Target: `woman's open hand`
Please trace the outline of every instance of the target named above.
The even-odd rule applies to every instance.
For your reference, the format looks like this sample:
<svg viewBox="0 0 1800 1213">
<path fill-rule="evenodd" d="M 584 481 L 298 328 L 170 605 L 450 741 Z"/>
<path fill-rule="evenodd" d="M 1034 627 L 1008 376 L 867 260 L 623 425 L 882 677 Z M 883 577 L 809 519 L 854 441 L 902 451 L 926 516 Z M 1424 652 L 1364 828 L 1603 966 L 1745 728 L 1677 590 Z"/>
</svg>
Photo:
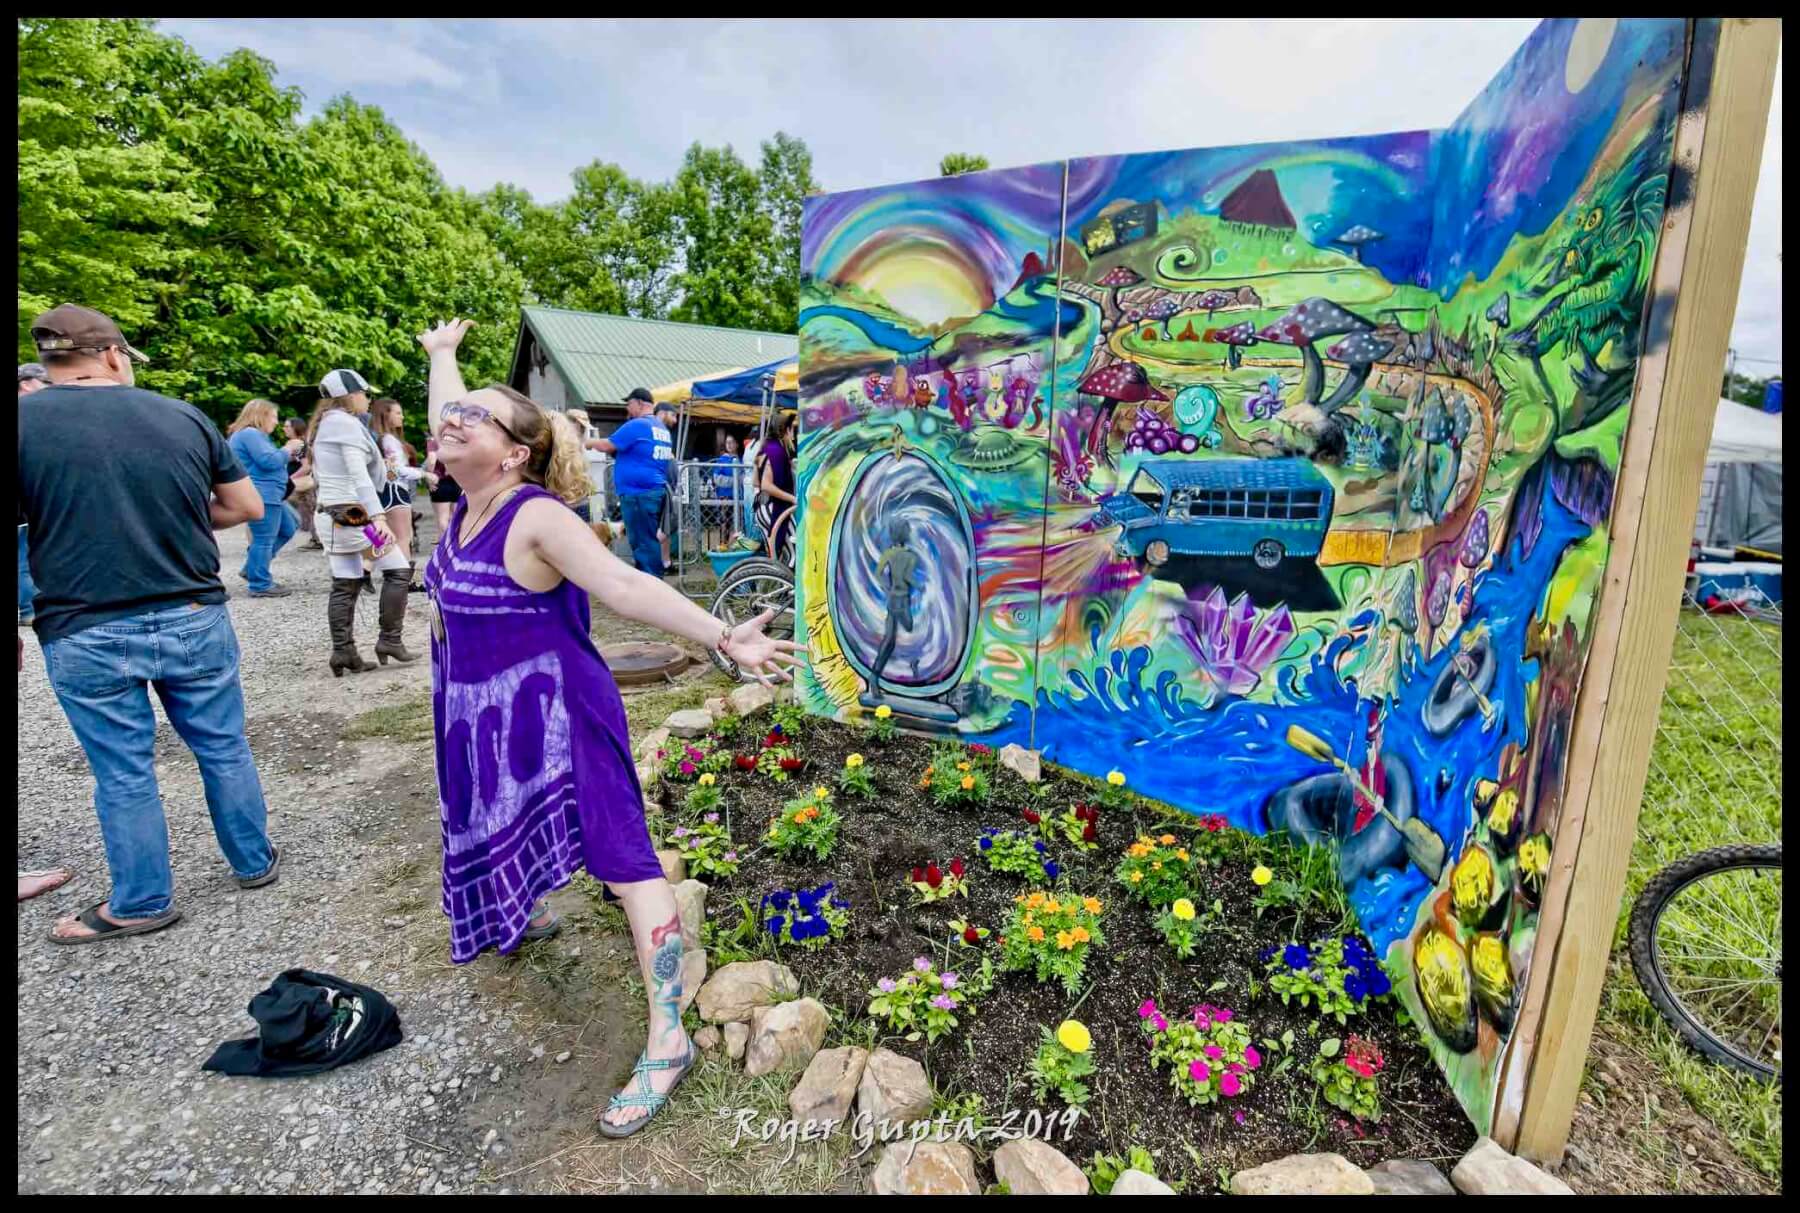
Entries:
<svg viewBox="0 0 1800 1213">
<path fill-rule="evenodd" d="M 475 322 L 459 318 L 454 318 L 448 322 L 441 322 L 419 335 L 418 341 L 428 354 L 443 351 L 454 353 L 458 348 L 463 337 Z"/>
<path fill-rule="evenodd" d="M 765 635 L 763 630 L 777 612 L 772 608 L 733 628 L 721 649 L 745 673 L 765 685 L 787 681 L 802 663 L 806 655 L 806 649 L 793 641 L 775 639 Z"/>
</svg>

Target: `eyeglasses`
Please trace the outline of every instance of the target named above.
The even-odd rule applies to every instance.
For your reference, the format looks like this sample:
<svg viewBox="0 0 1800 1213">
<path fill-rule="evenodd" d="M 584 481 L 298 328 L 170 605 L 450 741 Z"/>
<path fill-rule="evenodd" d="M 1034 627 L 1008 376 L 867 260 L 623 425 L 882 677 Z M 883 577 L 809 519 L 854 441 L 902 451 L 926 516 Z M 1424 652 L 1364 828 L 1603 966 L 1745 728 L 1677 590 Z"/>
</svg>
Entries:
<svg viewBox="0 0 1800 1213">
<path fill-rule="evenodd" d="M 462 401 L 453 401 L 444 405 L 441 411 L 441 418 L 446 421 L 454 420 L 462 427 L 473 427 L 485 421 L 491 421 L 514 442 L 530 447 L 490 410 L 483 406 Z"/>
</svg>

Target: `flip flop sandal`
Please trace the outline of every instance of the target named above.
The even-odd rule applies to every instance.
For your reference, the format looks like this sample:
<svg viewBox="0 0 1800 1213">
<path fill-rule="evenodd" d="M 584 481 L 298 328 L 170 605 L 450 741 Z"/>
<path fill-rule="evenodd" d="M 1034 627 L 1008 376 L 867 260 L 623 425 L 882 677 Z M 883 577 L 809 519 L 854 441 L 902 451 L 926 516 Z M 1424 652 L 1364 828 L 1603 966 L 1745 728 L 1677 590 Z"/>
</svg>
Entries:
<svg viewBox="0 0 1800 1213">
<path fill-rule="evenodd" d="M 549 922 L 541 926 L 533 925 L 528 922 L 527 928 L 522 937 L 523 941 L 537 941 L 552 938 L 560 934 L 562 927 L 562 921 L 559 915 L 554 915 Z"/>
<path fill-rule="evenodd" d="M 236 878 L 239 887 L 245 890 L 263 887 L 274 882 L 278 879 L 281 863 L 281 853 L 278 847 L 272 847 L 273 857 L 270 867 L 266 871 L 259 875 L 247 878 L 241 877 Z"/>
<path fill-rule="evenodd" d="M 56 880 L 19 899 L 21 901 L 44 895 L 69 883 L 74 877 L 72 870 L 65 868 L 52 868 L 54 869 L 19 872 L 17 878 L 34 880 L 60 876 L 61 879 Z"/>
<path fill-rule="evenodd" d="M 101 902 L 90 907 L 77 916 L 78 921 L 96 934 L 68 937 L 56 935 L 54 929 L 46 934 L 51 942 L 61 945 L 76 945 L 93 943 L 115 938 L 152 932 L 172 925 L 182 918 L 181 910 L 172 908 L 159 917 L 130 925 L 117 925 L 102 917 L 98 911 L 107 903 Z"/>
<path fill-rule="evenodd" d="M 612 1125 L 602 1116 L 597 1120 L 598 1130 L 604 1137 L 616 1139 L 632 1136 L 650 1123 L 679 1087 L 691 1071 L 697 1058 L 697 1051 L 691 1042 L 685 1057 L 655 1060 L 642 1053 L 631 1073 L 638 1090 L 629 1092 L 622 1088 L 609 1103 L 607 1112 L 625 1108 L 646 1108 L 648 1113 L 622 1125 Z M 666 1091 L 659 1093 L 653 1090 L 649 1077 L 650 1071 L 671 1069 L 680 1066 L 680 1072 Z"/>
</svg>

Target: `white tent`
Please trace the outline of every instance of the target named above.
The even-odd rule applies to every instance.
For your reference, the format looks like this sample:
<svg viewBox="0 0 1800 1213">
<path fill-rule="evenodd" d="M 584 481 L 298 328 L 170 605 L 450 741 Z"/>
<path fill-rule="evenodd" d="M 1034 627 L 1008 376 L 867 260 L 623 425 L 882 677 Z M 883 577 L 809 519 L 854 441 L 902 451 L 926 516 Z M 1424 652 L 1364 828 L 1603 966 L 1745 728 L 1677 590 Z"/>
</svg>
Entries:
<svg viewBox="0 0 1800 1213">
<path fill-rule="evenodd" d="M 1781 414 L 1771 414 L 1722 398 L 1717 405 L 1707 459 L 1709 465 L 1720 463 L 1780 463 L 1782 458 L 1782 435 Z"/>
<path fill-rule="evenodd" d="M 1700 505 L 1693 538 L 1706 547 L 1728 549 L 1743 547 L 1779 555 L 1782 549 L 1782 418 L 1723 398 L 1718 402 L 1703 477 Z"/>
</svg>

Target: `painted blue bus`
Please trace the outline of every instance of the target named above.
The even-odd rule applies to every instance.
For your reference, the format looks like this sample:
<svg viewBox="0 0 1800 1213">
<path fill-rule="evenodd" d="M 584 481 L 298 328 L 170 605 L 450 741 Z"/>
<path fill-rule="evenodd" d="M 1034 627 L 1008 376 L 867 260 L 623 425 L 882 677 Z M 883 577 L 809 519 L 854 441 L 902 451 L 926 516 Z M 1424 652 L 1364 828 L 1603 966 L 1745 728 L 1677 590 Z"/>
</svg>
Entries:
<svg viewBox="0 0 1800 1213">
<path fill-rule="evenodd" d="M 1102 499 L 1100 522 L 1121 527 L 1120 545 L 1126 552 L 1157 568 L 1175 556 L 1251 557 L 1259 568 L 1270 571 L 1288 557 L 1317 557 L 1330 524 L 1334 495 L 1332 485 L 1306 458 L 1242 458 L 1151 460 L 1142 463 L 1125 491 Z"/>
</svg>

